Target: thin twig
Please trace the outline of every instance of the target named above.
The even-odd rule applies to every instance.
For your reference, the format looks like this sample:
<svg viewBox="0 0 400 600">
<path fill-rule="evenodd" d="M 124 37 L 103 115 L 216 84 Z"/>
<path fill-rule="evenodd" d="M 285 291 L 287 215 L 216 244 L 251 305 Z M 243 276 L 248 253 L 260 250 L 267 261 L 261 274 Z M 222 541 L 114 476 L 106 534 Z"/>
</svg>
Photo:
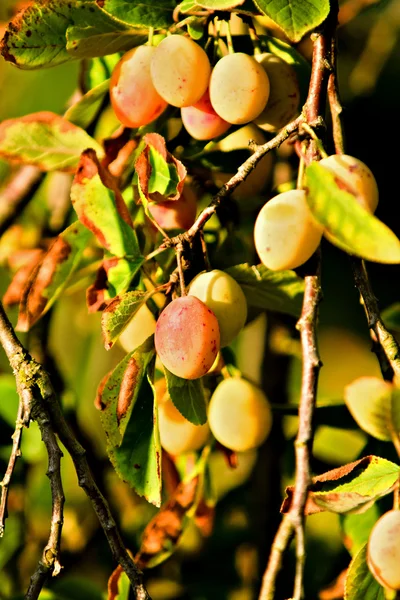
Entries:
<svg viewBox="0 0 400 600">
<path fill-rule="evenodd" d="M 5 529 L 5 524 L 7 513 L 7 504 L 9 489 L 9 485 L 11 481 L 17 459 L 20 455 L 20 447 L 23 427 L 29 423 L 29 417 L 27 420 L 24 414 L 25 411 L 23 402 L 20 399 L 16 421 L 16 427 L 12 437 L 13 441 L 11 453 L 6 472 L 2 481 L 0 484 L 2 488 L 0 502 L 0 537 L 3 536 Z"/>
<path fill-rule="evenodd" d="M 164 241 L 160 248 L 165 248 L 175 246 L 183 242 L 190 243 L 197 234 L 204 226 L 207 221 L 213 216 L 222 200 L 230 195 L 250 174 L 264 156 L 273 149 L 278 147 L 296 131 L 305 118 L 301 115 L 286 126 L 280 133 L 271 140 L 265 144 L 258 146 L 253 154 L 239 167 L 237 172 L 229 181 L 225 183 L 214 197 L 208 207 L 204 209 L 191 227 L 186 232 Z"/>
<path fill-rule="evenodd" d="M 32 396 L 31 401 L 35 406 L 36 415 L 31 415 L 38 423 L 47 452 L 49 460 L 47 475 L 50 480 L 52 500 L 52 511 L 50 532 L 47 544 L 35 572 L 31 578 L 29 587 L 25 596 L 25 600 L 37 600 L 44 585 L 49 575 L 57 576 L 61 570 L 60 557 L 60 547 L 63 522 L 63 508 L 65 500 L 61 476 L 61 463 L 62 453 L 60 449 L 50 421 L 46 412 L 43 408 L 40 403 L 36 403 Z"/>
<path fill-rule="evenodd" d="M 399 345 L 396 339 L 386 328 L 382 320 L 377 300 L 375 296 L 369 280 L 368 273 L 364 261 L 355 257 L 351 257 L 351 265 L 353 272 L 354 280 L 362 299 L 370 328 L 374 344 L 373 348 L 377 356 L 384 379 L 391 380 L 395 377 L 395 381 L 400 385 L 400 350 Z"/>
<path fill-rule="evenodd" d="M 20 168 L 0 192 L 0 237 L 21 213 L 31 199 L 43 180 L 44 175 L 37 167 L 28 165 Z"/>
<path fill-rule="evenodd" d="M 386 328 L 381 317 L 378 303 L 369 280 L 368 272 L 364 261 L 355 257 L 350 258 L 354 280 L 360 294 L 365 310 L 371 332 L 371 336 L 373 343 L 373 349 L 378 359 L 383 377 L 387 380 L 392 380 L 394 375 L 397 382 L 400 383 L 400 349 L 397 340 Z M 328 97 L 332 119 L 335 149 L 337 154 L 345 153 L 343 137 L 342 108 L 338 90 L 336 74 L 336 39 L 332 38 L 331 58 L 332 72 L 329 78 L 328 87 Z"/>
<path fill-rule="evenodd" d="M 129 578 L 136 600 L 151 600 L 143 583 L 142 573 L 129 555 L 121 537 L 106 500 L 101 493 L 93 477 L 88 464 L 85 450 L 73 435 L 67 423 L 46 371 L 28 354 L 19 341 L 0 302 L 0 341 L 5 351 L 15 375 L 19 392 L 30 393 L 35 402 L 35 410 L 40 410 L 39 414 L 45 415 L 51 425 L 51 430 L 56 433 L 71 456 L 78 476 L 78 482 L 90 499 L 105 534 L 114 558 L 121 566 Z M 53 536 L 57 535 L 56 527 L 54 527 Z M 36 415 L 32 408 L 32 418 Z M 53 505 L 53 516 L 56 509 Z"/>
<path fill-rule="evenodd" d="M 186 295 L 185 277 L 184 276 L 182 261 L 183 259 L 183 244 L 181 243 L 176 246 L 177 269 L 178 267 L 179 279 L 180 283 L 181 295 L 182 297 Z"/>
<path fill-rule="evenodd" d="M 299 427 L 295 445 L 296 466 L 295 485 L 293 500 L 288 514 L 284 516 L 273 543 L 269 560 L 263 579 L 259 600 L 273 600 L 277 576 L 282 564 L 283 555 L 293 534 L 296 533 L 296 570 L 293 596 L 293 600 L 300 600 L 303 596 L 303 585 L 305 554 L 304 537 L 304 510 L 311 478 L 310 469 L 310 456 L 313 440 L 313 418 L 316 401 L 318 378 L 321 365 L 317 345 L 317 330 L 318 307 L 322 295 L 320 277 L 320 255 L 319 250 L 311 265 L 311 273 L 305 277 L 305 288 L 302 313 L 297 326 L 300 331 L 303 360 L 302 383 L 299 410 Z M 337 16 L 337 6 L 332 2 L 330 15 L 325 22 L 321 33 L 315 34 L 311 76 L 309 90 L 305 108 L 305 120 L 311 126 L 321 120 L 325 105 L 327 84 L 330 71 L 330 60 L 331 40 L 335 31 Z M 311 139 L 307 153 L 307 162 L 319 159 L 319 153 L 315 143 Z"/>
</svg>

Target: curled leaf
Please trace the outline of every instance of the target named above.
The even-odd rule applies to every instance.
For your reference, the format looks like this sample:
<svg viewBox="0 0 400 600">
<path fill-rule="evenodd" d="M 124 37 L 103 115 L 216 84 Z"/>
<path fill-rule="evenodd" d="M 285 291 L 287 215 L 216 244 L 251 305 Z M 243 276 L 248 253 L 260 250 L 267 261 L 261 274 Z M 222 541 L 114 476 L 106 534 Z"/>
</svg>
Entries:
<svg viewBox="0 0 400 600">
<path fill-rule="evenodd" d="M 400 466 L 382 458 L 370 455 L 359 460 L 330 471 L 318 476 L 314 477 L 308 491 L 308 495 L 305 510 L 306 515 L 324 511 L 328 511 L 337 513 L 360 512 L 366 510 L 379 498 L 391 492 L 396 484 L 399 476 Z M 294 489 L 292 485 L 286 488 L 286 495 L 280 511 L 286 513 L 290 510 Z"/>
<path fill-rule="evenodd" d="M 182 193 L 185 179 L 187 172 L 185 166 L 171 154 L 167 151 L 165 139 L 160 135 L 156 133 L 149 133 L 144 136 L 142 141 L 144 148 L 135 163 L 135 167 L 139 189 L 142 200 L 148 201 L 159 202 L 168 200 L 173 201 L 179 199 Z"/>
<path fill-rule="evenodd" d="M 182 534 L 187 518 L 187 513 L 194 505 L 200 477 L 196 475 L 188 481 L 180 483 L 176 489 L 172 497 L 167 501 L 156 515 L 150 522 L 145 529 L 143 534 L 142 541 L 139 551 L 135 558 L 139 568 L 150 568 L 155 566 L 167 558 L 172 553 L 178 542 Z"/>
</svg>

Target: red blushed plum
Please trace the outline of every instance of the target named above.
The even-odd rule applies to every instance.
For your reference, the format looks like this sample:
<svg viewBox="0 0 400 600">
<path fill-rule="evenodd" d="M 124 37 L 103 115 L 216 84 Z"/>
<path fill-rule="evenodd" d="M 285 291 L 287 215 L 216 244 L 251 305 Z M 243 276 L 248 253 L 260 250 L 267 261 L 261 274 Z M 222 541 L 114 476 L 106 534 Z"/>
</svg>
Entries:
<svg viewBox="0 0 400 600">
<path fill-rule="evenodd" d="M 203 140 L 210 140 L 221 135 L 227 131 L 231 125 L 219 116 L 212 107 L 208 88 L 202 98 L 194 105 L 189 107 L 181 108 L 181 116 L 184 127 L 194 139 Z"/>
<path fill-rule="evenodd" d="M 127 52 L 116 66 L 111 76 L 110 89 L 110 100 L 116 116 L 123 125 L 135 128 L 148 124 L 157 118 L 167 108 L 167 103 L 157 92 L 152 82 L 150 71 L 150 63 L 156 48 L 149 46 L 140 46 Z"/>
<path fill-rule="evenodd" d="M 169 201 L 150 204 L 149 209 L 152 216 L 163 230 L 182 229 L 187 230 L 192 226 L 195 221 L 197 210 L 197 196 L 189 186 L 185 185 L 182 195 L 177 201 Z"/>
<path fill-rule="evenodd" d="M 185 296 L 173 300 L 162 312 L 157 322 L 155 334 L 155 346 L 158 356 L 165 367 L 176 376 L 186 379 L 197 379 L 206 374 L 213 364 L 220 348 L 220 338 L 219 325 L 215 314 L 200 300 L 193 296 Z"/>
</svg>

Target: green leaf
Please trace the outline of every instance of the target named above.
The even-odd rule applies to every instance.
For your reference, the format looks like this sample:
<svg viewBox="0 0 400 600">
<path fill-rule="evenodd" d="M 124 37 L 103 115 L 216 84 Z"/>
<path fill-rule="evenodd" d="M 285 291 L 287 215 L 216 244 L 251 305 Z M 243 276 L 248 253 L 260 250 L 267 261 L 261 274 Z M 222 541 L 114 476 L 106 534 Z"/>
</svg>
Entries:
<svg viewBox="0 0 400 600">
<path fill-rule="evenodd" d="M 400 302 L 397 302 L 383 310 L 381 314 L 382 319 L 388 329 L 396 331 L 400 331 Z"/>
<path fill-rule="evenodd" d="M 158 427 L 158 415 L 154 389 L 146 373 L 148 366 L 154 355 L 153 345 L 148 339 L 142 346 L 129 355 L 120 363 L 106 382 L 101 395 L 102 421 L 108 437 L 108 454 L 117 474 L 138 493 L 157 506 L 161 505 L 161 450 Z"/>
<path fill-rule="evenodd" d="M 345 592 L 344 596 L 345 600 L 385 600 L 385 594 L 384 589 L 375 579 L 369 569 L 367 563 L 367 544 L 365 544 L 353 559 L 350 564 L 345 583 Z"/>
<path fill-rule="evenodd" d="M 18 331 L 28 331 L 37 320 L 46 313 L 63 292 L 80 263 L 82 255 L 87 246 L 91 234 L 82 224 L 77 221 L 64 230 L 55 240 L 39 264 L 24 292 L 20 305 L 20 309 L 17 327 Z"/>
<path fill-rule="evenodd" d="M 101 158 L 104 153 L 102 147 L 90 136 L 83 130 L 62 117 L 50 112 L 38 112 L 21 118 L 5 120 L 0 125 L 0 157 L 26 164 L 32 164 L 44 171 L 60 170 L 69 172 L 73 172 L 78 164 L 81 153 L 88 148 L 92 148 Z"/>
<path fill-rule="evenodd" d="M 114 17 L 123 22 L 130 25 L 137 26 L 153 27 L 157 29 L 164 28 L 168 28 L 173 22 L 173 11 L 176 5 L 175 0 L 157 0 L 155 3 L 154 0 L 141 0 L 139 3 L 131 0 L 97 0 L 97 4 L 101 5 L 102 9 Z"/>
<path fill-rule="evenodd" d="M 196 0 L 197 7 L 198 6 L 212 10 L 227 10 L 243 4 L 245 0 Z"/>
<path fill-rule="evenodd" d="M 79 166 L 71 188 L 71 199 L 75 210 L 81 222 L 95 234 L 100 244 L 107 250 L 116 257 L 132 259 L 140 258 L 140 252 L 136 234 L 132 228 L 129 213 L 122 197 L 115 183 L 101 166 L 94 152 L 88 151 L 82 154 Z"/>
<path fill-rule="evenodd" d="M 58 65 L 71 59 L 106 55 L 121 50 L 125 50 L 145 42 L 146 37 L 110 16 L 99 8 L 94 0 L 37 0 L 11 20 L 0 46 L 1 53 L 6 60 L 24 69 L 33 69 Z"/>
<path fill-rule="evenodd" d="M 187 420 L 196 425 L 202 425 L 206 423 L 207 419 L 207 406 L 202 379 L 187 380 L 176 376 L 164 368 L 167 384 L 167 390 L 175 406 L 179 411 Z"/>
<path fill-rule="evenodd" d="M 1 400 L 0 405 L 0 416 L 11 428 L 15 429 L 17 415 L 19 402 L 19 397 L 16 388 L 15 378 L 11 375 L 3 374 L 0 377 L 0 396 Z"/>
<path fill-rule="evenodd" d="M 196 0 L 184 0 L 179 6 L 179 12 L 182 13 L 186 13 L 190 12 L 198 6 Z"/>
<path fill-rule="evenodd" d="M 370 533 L 373 527 L 381 514 L 377 504 L 375 502 L 368 510 L 360 514 L 353 514 L 341 515 L 340 520 L 346 547 L 349 551 L 352 557 L 356 555 L 362 546 L 368 541 Z"/>
<path fill-rule="evenodd" d="M 304 289 L 304 281 L 293 271 L 285 271 L 277 272 L 269 270 L 263 265 L 250 265 L 246 263 L 227 268 L 226 272 L 234 278 L 240 285 L 246 297 L 249 306 L 269 310 L 286 313 L 298 317 L 301 312 Z"/>
<path fill-rule="evenodd" d="M 102 331 L 106 349 L 110 349 L 131 320 L 140 308 L 146 301 L 149 296 L 147 293 L 139 291 L 132 291 L 116 297 L 106 308 L 102 314 Z"/>
<path fill-rule="evenodd" d="M 66 48 L 70 58 L 76 59 L 100 57 L 119 52 L 124 52 L 134 47 L 144 44 L 147 40 L 147 34 L 141 30 L 133 29 L 121 22 L 111 18 L 107 13 L 101 10 L 101 14 L 96 15 L 97 19 L 89 24 L 81 24 L 68 27 L 66 34 L 67 40 Z M 99 10 L 97 6 L 95 10 Z"/>
<path fill-rule="evenodd" d="M 64 118 L 82 129 L 86 129 L 93 121 L 102 106 L 104 99 L 109 90 L 109 79 L 107 79 L 89 91 L 75 104 L 70 107 L 64 115 Z"/>
<path fill-rule="evenodd" d="M 198 18 L 194 17 L 188 18 L 187 26 L 187 30 L 190 36 L 194 40 L 199 40 L 203 37 L 205 30 L 205 24 L 203 19 Z"/>
<path fill-rule="evenodd" d="M 154 345 L 151 337 L 135 350 L 127 355 L 115 368 L 105 381 L 100 384 L 98 395 L 98 404 L 101 409 L 101 421 L 106 434 L 108 444 L 111 448 L 120 446 L 122 442 L 133 410 L 138 398 L 142 382 L 145 377 L 147 368 L 154 356 Z"/>
<path fill-rule="evenodd" d="M 320 25 L 329 14 L 329 0 L 308 0 L 305 3 L 304 0 L 253 0 L 260 11 L 272 19 L 284 32 L 292 42 L 298 42 L 308 32 Z"/>
<path fill-rule="evenodd" d="M 83 86 L 85 91 L 89 91 L 103 83 L 104 81 L 109 80 L 115 67 L 121 58 L 121 53 L 115 53 L 104 57 L 91 58 L 93 59 L 85 61 L 83 71 Z"/>
<path fill-rule="evenodd" d="M 132 280 L 137 273 L 145 261 L 144 257 L 140 256 L 139 257 L 126 259 L 124 258 L 112 258 L 104 260 L 103 265 L 107 273 L 107 297 L 112 298 L 127 291 Z"/>
<path fill-rule="evenodd" d="M 376 377 L 360 377 L 345 387 L 345 400 L 348 408 L 353 417 L 361 428 L 369 434 L 380 440 L 387 441 L 391 441 L 394 437 L 398 437 L 400 433 L 400 429 L 398 429 L 400 412 L 400 395 L 395 393 L 395 390 L 392 384 Z"/>
<path fill-rule="evenodd" d="M 392 492 L 398 479 L 400 470 L 399 466 L 385 459 L 374 456 L 367 456 L 362 459 L 313 478 L 309 491 L 305 513 L 310 514 L 326 510 L 332 512 L 342 514 L 350 512 L 361 512 L 366 510 L 379 498 Z M 287 512 L 291 505 L 293 494 L 293 487 L 289 486 L 286 490 L 287 495 L 282 506 L 282 512 Z"/>
<path fill-rule="evenodd" d="M 313 163 L 306 169 L 307 189 L 307 202 L 316 220 L 325 227 L 331 242 L 346 252 L 359 256 L 367 260 L 384 263 L 400 263 L 400 241 L 391 230 L 378 219 L 365 210 L 357 201 L 353 195 L 339 187 L 333 174 L 317 163 Z"/>
</svg>

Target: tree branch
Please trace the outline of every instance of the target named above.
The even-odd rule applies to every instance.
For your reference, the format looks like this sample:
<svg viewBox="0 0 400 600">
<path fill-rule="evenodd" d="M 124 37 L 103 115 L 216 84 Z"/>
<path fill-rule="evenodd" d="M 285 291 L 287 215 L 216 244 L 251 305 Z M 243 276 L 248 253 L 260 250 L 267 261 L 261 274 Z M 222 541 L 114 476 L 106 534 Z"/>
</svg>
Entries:
<svg viewBox="0 0 400 600">
<path fill-rule="evenodd" d="M 369 280 L 368 272 L 364 261 L 356 257 L 350 257 L 354 280 L 360 294 L 366 313 L 373 343 L 373 349 L 379 362 L 382 374 L 385 380 L 392 380 L 394 375 L 396 380 L 400 385 L 400 348 L 395 338 L 386 328 L 381 318 L 378 303 Z M 338 88 L 336 74 L 336 39 L 333 37 L 331 54 L 332 72 L 329 78 L 328 89 L 328 98 L 332 119 L 335 149 L 337 154 L 345 153 L 343 135 L 342 108 Z"/>
<path fill-rule="evenodd" d="M 60 546 L 63 521 L 63 508 L 65 500 L 61 476 L 61 463 L 62 453 L 59 447 L 48 416 L 40 404 L 32 396 L 31 403 L 35 405 L 36 414 L 32 414 L 32 419 L 36 420 L 39 426 L 44 444 L 45 444 L 49 460 L 49 464 L 47 474 L 50 480 L 52 500 L 52 511 L 50 531 L 48 542 L 43 552 L 42 557 L 35 572 L 32 576 L 28 590 L 25 596 L 25 600 L 37 600 L 46 580 L 49 575 L 57 576 L 61 570 L 60 557 Z"/>
<path fill-rule="evenodd" d="M 310 271 L 305 278 L 305 289 L 302 312 L 297 327 L 300 331 L 303 361 L 301 395 L 299 409 L 299 427 L 295 445 L 296 470 L 293 500 L 289 513 L 285 515 L 275 537 L 267 567 L 263 579 L 259 600 L 273 600 L 277 576 L 281 567 L 283 556 L 294 533 L 296 537 L 296 570 L 293 595 L 293 600 L 300 600 L 303 596 L 303 582 L 305 555 L 304 532 L 304 509 L 311 479 L 310 468 L 310 456 L 313 440 L 313 419 L 316 401 L 319 370 L 321 366 L 317 345 L 317 330 L 318 306 L 322 296 L 320 277 L 320 250 L 309 263 Z M 331 54 L 332 40 L 335 34 L 338 7 L 332 2 L 330 13 L 322 27 L 322 32 L 314 35 L 314 44 L 311 75 L 308 95 L 305 107 L 305 121 L 310 125 L 320 122 L 325 109 L 326 91 L 331 70 Z M 319 153 L 315 143 L 310 139 L 307 154 L 307 161 L 318 159 Z"/>
<path fill-rule="evenodd" d="M 22 436 L 22 430 L 29 422 L 29 418 L 26 418 L 24 414 L 24 403 L 20 400 L 18 410 L 15 430 L 12 436 L 13 441 L 11 453 L 6 472 L 2 481 L 0 484 L 2 488 L 0 502 L 0 537 L 2 537 L 4 533 L 7 513 L 7 505 L 9 489 L 9 485 L 11 481 L 17 459 L 20 455 L 20 447 Z"/>
<path fill-rule="evenodd" d="M 5 351 L 16 378 L 18 393 L 28 395 L 32 410 L 32 419 L 37 418 L 46 442 L 53 448 L 53 439 L 49 432 L 56 433 L 72 457 L 77 474 L 79 484 L 84 490 L 91 501 L 104 532 L 115 560 L 119 563 L 129 578 L 136 600 L 151 600 L 143 583 L 142 573 L 129 555 L 121 537 L 106 500 L 101 493 L 94 479 L 89 467 L 84 449 L 72 433 L 63 415 L 61 407 L 52 387 L 48 374 L 27 352 L 20 343 L 0 302 L 0 341 Z M 53 516 L 49 544 L 46 548 L 52 553 L 55 542 L 58 538 L 61 525 L 60 512 L 62 506 L 63 498 L 59 485 L 56 463 L 60 457 L 52 454 L 54 461 L 49 466 L 49 476 L 56 493 L 53 497 Z M 38 580 L 42 577 L 40 564 L 36 572 Z M 33 593 L 25 597 L 30 600 L 37 597 Z M 37 583 L 31 581 L 31 587 Z"/>
<path fill-rule="evenodd" d="M 271 140 L 265 144 L 256 147 L 254 152 L 239 168 L 237 172 L 229 181 L 225 183 L 214 197 L 208 207 L 204 209 L 189 230 L 186 232 L 164 241 L 160 248 L 162 249 L 174 246 L 175 247 L 182 243 L 190 243 L 205 224 L 213 215 L 223 199 L 231 194 L 250 174 L 264 156 L 273 149 L 278 147 L 295 132 L 297 131 L 304 120 L 304 116 L 302 114 L 290 123 L 278 134 Z"/>
</svg>

